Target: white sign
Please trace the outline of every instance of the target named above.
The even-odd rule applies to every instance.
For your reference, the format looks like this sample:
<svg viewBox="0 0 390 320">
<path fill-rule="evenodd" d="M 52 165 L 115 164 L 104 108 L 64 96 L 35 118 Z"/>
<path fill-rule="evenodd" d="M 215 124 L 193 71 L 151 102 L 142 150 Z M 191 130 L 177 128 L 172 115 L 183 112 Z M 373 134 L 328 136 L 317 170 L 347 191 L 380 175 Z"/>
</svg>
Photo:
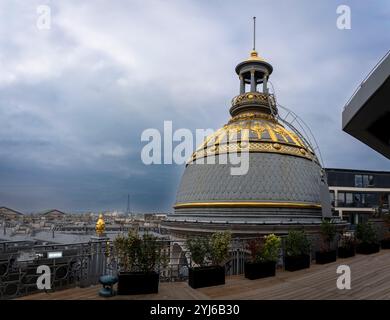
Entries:
<svg viewBox="0 0 390 320">
<path fill-rule="evenodd" d="M 62 256 L 62 252 L 48 252 L 47 258 L 48 257 L 50 259 L 61 258 Z"/>
</svg>

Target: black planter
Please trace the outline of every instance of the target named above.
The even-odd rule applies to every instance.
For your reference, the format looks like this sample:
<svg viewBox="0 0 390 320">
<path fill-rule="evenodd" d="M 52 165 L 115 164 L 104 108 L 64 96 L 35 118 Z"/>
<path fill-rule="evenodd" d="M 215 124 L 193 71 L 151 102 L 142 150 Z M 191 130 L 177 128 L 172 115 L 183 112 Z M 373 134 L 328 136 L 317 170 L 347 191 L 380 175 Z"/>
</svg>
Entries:
<svg viewBox="0 0 390 320">
<path fill-rule="evenodd" d="M 381 241 L 381 248 L 384 249 L 390 249 L 390 239 L 385 239 Z"/>
<path fill-rule="evenodd" d="M 245 278 L 247 278 L 251 280 L 262 278 L 275 276 L 276 266 L 276 262 L 270 261 L 269 262 L 255 263 L 250 262 L 246 262 L 244 266 L 245 267 L 244 272 L 245 270 Z"/>
<path fill-rule="evenodd" d="M 193 288 L 197 288 L 213 286 L 225 284 L 225 268 L 220 266 L 208 266 L 206 267 L 199 267 L 189 268 L 189 277 L 188 284 Z"/>
<path fill-rule="evenodd" d="M 307 268 L 311 267 L 310 266 L 310 255 L 301 255 L 299 256 L 286 256 L 284 260 L 284 264 L 285 270 L 290 271 L 295 271 Z"/>
<path fill-rule="evenodd" d="M 158 293 L 159 279 L 159 274 L 156 272 L 142 273 L 144 272 L 121 272 L 118 277 L 118 287 L 117 294 L 120 295 L 146 294 L 154 293 Z"/>
<path fill-rule="evenodd" d="M 326 251 L 322 252 L 320 251 L 316 252 L 316 263 L 319 264 L 325 264 L 333 262 L 335 262 L 337 258 L 337 255 L 336 250 L 332 250 L 330 251 Z"/>
<path fill-rule="evenodd" d="M 362 254 L 371 254 L 379 252 L 380 248 L 380 244 L 378 243 L 361 243 L 357 245 L 356 251 L 357 253 Z"/>
<path fill-rule="evenodd" d="M 339 247 L 338 250 L 338 257 L 341 258 L 347 258 L 355 256 L 355 251 L 356 251 L 355 247 Z"/>
</svg>

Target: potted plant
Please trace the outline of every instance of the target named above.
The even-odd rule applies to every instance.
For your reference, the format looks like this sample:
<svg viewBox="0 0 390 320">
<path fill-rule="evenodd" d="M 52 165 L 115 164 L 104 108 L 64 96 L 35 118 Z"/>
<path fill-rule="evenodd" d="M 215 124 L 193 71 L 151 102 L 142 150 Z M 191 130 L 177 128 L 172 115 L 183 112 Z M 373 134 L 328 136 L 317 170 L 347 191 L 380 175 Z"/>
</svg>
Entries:
<svg viewBox="0 0 390 320">
<path fill-rule="evenodd" d="M 231 240 L 231 233 L 226 231 L 227 232 L 219 232 L 215 233 L 210 237 L 196 237 L 187 239 L 186 245 L 191 254 L 191 258 L 195 266 L 189 268 L 189 285 L 193 288 L 198 288 L 219 285 L 225 284 L 225 270 L 224 263 L 229 253 L 229 249 Z"/>
<path fill-rule="evenodd" d="M 340 245 L 338 248 L 338 257 L 341 258 L 346 258 L 350 257 L 355 256 L 356 246 L 356 240 L 354 236 L 349 234 L 343 234 L 340 240 Z"/>
<path fill-rule="evenodd" d="M 285 247 L 284 264 L 285 270 L 290 271 L 294 271 L 310 267 L 310 242 L 303 231 L 297 231 L 291 230 L 288 234 L 285 240 Z"/>
<path fill-rule="evenodd" d="M 381 248 L 384 249 L 390 249 L 390 214 L 386 214 L 383 218 L 385 227 L 386 228 L 384 236 L 384 239 L 381 240 Z"/>
<path fill-rule="evenodd" d="M 159 277 L 157 270 L 162 257 L 161 250 L 161 245 L 157 238 L 147 233 L 140 236 L 136 231 L 130 231 L 127 236 L 119 235 L 114 241 L 114 249 L 118 259 L 119 268 L 118 283 L 118 295 L 143 294 L 154 293 L 158 293 Z"/>
<path fill-rule="evenodd" d="M 360 223 L 357 225 L 356 234 L 356 238 L 357 238 L 359 242 L 356 249 L 356 252 L 362 254 L 370 254 L 374 253 L 379 252 L 380 248 L 380 246 L 379 241 L 378 241 L 376 232 L 372 224 L 373 223 L 368 222 L 366 223 Z"/>
<path fill-rule="evenodd" d="M 246 262 L 244 266 L 245 277 L 251 280 L 256 279 L 273 276 L 275 277 L 276 263 L 279 257 L 281 246 L 281 238 L 273 234 L 269 234 L 263 238 L 250 240 L 247 246 L 250 252 L 251 260 Z"/>
<path fill-rule="evenodd" d="M 323 264 L 330 263 L 336 261 L 337 255 L 336 250 L 332 250 L 332 244 L 337 234 L 336 225 L 327 219 L 324 219 L 321 224 L 320 227 L 321 238 L 322 238 L 321 250 L 315 253 L 316 259 L 316 264 Z"/>
</svg>

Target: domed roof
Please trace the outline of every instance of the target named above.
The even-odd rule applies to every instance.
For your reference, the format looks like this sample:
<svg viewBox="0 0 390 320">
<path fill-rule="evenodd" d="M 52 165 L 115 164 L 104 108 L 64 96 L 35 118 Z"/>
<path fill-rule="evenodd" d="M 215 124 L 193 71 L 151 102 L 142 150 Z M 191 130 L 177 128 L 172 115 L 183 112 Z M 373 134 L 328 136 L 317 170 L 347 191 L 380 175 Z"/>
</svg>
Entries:
<svg viewBox="0 0 390 320">
<path fill-rule="evenodd" d="M 318 162 L 317 158 L 311 148 L 305 144 L 297 134 L 287 129 L 281 124 L 276 119 L 273 115 L 260 112 L 253 111 L 249 112 L 244 112 L 232 117 L 230 121 L 220 129 L 206 139 L 193 154 L 191 159 L 186 163 L 188 164 L 202 158 L 219 154 L 237 152 L 242 148 L 248 147 L 242 143 L 249 142 L 249 150 L 247 149 L 250 153 L 257 152 L 274 153 L 287 154 L 305 158 Z"/>
<path fill-rule="evenodd" d="M 272 65 L 257 55 L 255 44 L 249 58 L 236 65 L 236 72 L 240 81 L 239 94 L 232 99 L 232 104 L 229 110 L 231 117 L 227 124 L 205 139 L 188 161 L 178 188 L 174 210 L 175 214 L 170 216 L 163 224 L 165 228 L 178 235 L 183 235 L 212 232 L 223 229 L 230 229 L 236 234 L 280 233 L 285 234 L 290 228 L 303 227 L 318 231 L 323 216 L 329 216 L 325 204 L 330 202 L 327 184 L 324 178 L 322 168 L 314 152 L 299 132 L 280 117 L 274 95 L 269 92 L 268 81 L 273 69 Z M 238 174 L 232 173 L 232 168 L 236 166 L 235 160 L 228 163 L 229 156 L 216 156 L 222 154 L 241 154 L 248 153 L 239 164 L 243 170 Z"/>
</svg>

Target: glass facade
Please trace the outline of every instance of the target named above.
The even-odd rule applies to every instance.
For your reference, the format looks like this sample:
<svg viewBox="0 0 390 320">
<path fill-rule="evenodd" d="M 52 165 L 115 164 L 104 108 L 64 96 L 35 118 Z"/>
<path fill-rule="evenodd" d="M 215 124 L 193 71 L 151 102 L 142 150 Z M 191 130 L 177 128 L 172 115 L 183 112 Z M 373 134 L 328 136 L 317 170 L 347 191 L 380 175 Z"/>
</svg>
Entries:
<svg viewBox="0 0 390 320">
<path fill-rule="evenodd" d="M 353 186 L 358 187 L 364 188 L 369 187 L 373 187 L 374 185 L 374 177 L 373 175 L 363 174 L 365 175 L 359 174 L 355 174 L 354 177 L 355 185 Z"/>
<path fill-rule="evenodd" d="M 390 172 L 378 171 L 363 171 L 343 169 L 325 169 L 330 190 L 331 200 L 335 215 L 342 215 L 344 219 L 353 224 L 364 221 L 379 208 L 383 212 L 389 211 L 390 185 Z M 389 190 L 377 190 L 379 189 L 389 189 Z M 349 208 L 344 211 L 343 208 Z"/>
<path fill-rule="evenodd" d="M 388 206 L 388 200 L 387 193 L 372 193 L 350 192 L 343 192 L 339 191 L 337 194 L 337 207 L 361 207 L 370 208 L 377 207 L 381 205 L 384 206 Z M 332 205 L 335 205 L 334 199 L 335 195 L 332 190 L 331 195 Z"/>
<path fill-rule="evenodd" d="M 390 172 L 382 171 L 363 171 L 344 169 L 330 169 L 325 169 L 327 176 L 329 186 L 352 187 L 367 188 L 390 188 Z"/>
</svg>

